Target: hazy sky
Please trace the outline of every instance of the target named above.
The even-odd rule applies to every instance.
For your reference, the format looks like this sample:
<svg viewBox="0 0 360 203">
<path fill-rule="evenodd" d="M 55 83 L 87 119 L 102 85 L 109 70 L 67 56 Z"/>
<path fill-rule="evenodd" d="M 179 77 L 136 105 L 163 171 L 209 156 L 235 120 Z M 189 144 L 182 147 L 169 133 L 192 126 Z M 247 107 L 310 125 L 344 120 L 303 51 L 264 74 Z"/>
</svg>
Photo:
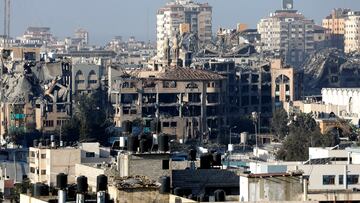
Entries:
<svg viewBox="0 0 360 203">
<path fill-rule="evenodd" d="M 53 34 L 61 38 L 68 36 L 72 36 L 75 29 L 81 27 L 87 29 L 90 33 L 90 39 L 91 43 L 101 44 L 109 40 L 116 35 L 120 35 L 126 38 L 132 35 L 142 40 L 155 40 L 156 30 L 156 12 L 158 8 L 165 4 L 166 0 L 11 0 L 12 4 L 12 17 L 11 36 L 20 36 L 29 25 L 36 26 L 47 26 L 51 27 Z M 255 27 L 260 18 L 267 16 L 272 12 L 281 7 L 281 0 L 197 0 L 200 2 L 209 2 L 213 7 L 213 26 L 215 30 L 220 27 L 233 28 L 240 22 L 247 23 L 251 27 Z M 314 19 L 318 24 L 323 17 L 328 15 L 333 8 L 350 8 L 354 10 L 360 10 L 360 0 L 295 0 L 295 8 L 305 15 L 307 18 Z M 1 13 L 1 33 L 3 33 L 3 17 Z M 3 11 L 3 1 L 0 1 L 0 10 Z"/>
</svg>

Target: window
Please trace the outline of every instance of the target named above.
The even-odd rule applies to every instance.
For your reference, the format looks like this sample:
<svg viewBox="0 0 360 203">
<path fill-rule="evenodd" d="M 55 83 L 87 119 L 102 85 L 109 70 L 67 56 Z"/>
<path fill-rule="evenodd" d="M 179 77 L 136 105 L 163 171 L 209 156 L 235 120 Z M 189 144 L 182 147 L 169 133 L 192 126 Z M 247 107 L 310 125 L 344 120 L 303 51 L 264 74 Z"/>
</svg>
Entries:
<svg viewBox="0 0 360 203">
<path fill-rule="evenodd" d="M 46 154 L 41 154 L 41 159 L 46 159 Z"/>
<path fill-rule="evenodd" d="M 87 158 L 91 157 L 95 157 L 95 153 L 93 152 L 86 152 L 86 156 Z"/>
<path fill-rule="evenodd" d="M 323 175 L 323 185 L 334 185 L 335 183 L 335 175 Z"/>
<path fill-rule="evenodd" d="M 171 122 L 170 125 L 172 127 L 177 127 L 177 122 Z"/>
<path fill-rule="evenodd" d="M 163 122 L 163 127 L 169 127 L 169 122 Z"/>
<path fill-rule="evenodd" d="M 44 123 L 44 127 L 53 127 L 54 125 L 54 121 L 52 120 L 45 120 Z"/>
<path fill-rule="evenodd" d="M 41 170 L 41 175 L 46 175 L 46 170 Z"/>
<path fill-rule="evenodd" d="M 339 175 L 339 185 L 343 185 L 344 176 L 343 175 Z"/>
<path fill-rule="evenodd" d="M 164 170 L 168 170 L 169 168 L 169 160 L 162 160 L 162 169 Z"/>
<path fill-rule="evenodd" d="M 359 175 L 348 175 L 347 178 L 347 184 L 351 185 L 352 184 L 358 184 L 359 182 Z"/>
<path fill-rule="evenodd" d="M 177 86 L 177 85 L 175 81 L 164 81 L 163 84 L 163 88 L 176 88 Z"/>
<path fill-rule="evenodd" d="M 30 173 L 35 173 L 35 168 L 34 167 L 30 167 Z"/>
</svg>

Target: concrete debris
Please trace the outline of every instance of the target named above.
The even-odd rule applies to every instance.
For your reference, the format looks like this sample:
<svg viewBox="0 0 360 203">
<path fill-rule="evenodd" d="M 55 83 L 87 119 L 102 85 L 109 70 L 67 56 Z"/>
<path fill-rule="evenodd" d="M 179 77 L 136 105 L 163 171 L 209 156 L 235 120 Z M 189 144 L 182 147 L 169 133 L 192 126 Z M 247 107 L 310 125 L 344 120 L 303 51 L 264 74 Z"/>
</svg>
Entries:
<svg viewBox="0 0 360 203">
<path fill-rule="evenodd" d="M 12 103 L 27 103 L 32 101 L 37 98 L 41 98 L 46 95 L 53 97 L 53 101 L 61 101 L 66 102 L 68 99 L 68 95 L 69 91 L 68 88 L 56 82 L 60 79 L 59 75 L 52 75 L 51 72 L 56 73 L 56 71 L 52 71 L 47 67 L 45 63 L 23 62 L 15 62 L 13 63 L 6 64 L 6 68 L 8 71 L 3 75 L 2 79 L 4 86 L 3 90 L 4 96 L 3 98 L 5 102 Z M 60 62 L 58 65 L 50 68 L 54 69 L 61 69 Z M 51 91 L 48 91 L 50 86 L 52 86 Z"/>
<path fill-rule="evenodd" d="M 325 49 L 311 55 L 305 62 L 303 66 L 304 74 L 304 92 L 311 94 L 320 94 L 321 88 L 328 87 L 328 88 L 345 87 L 350 88 L 355 87 L 359 87 L 360 83 L 360 75 L 357 73 L 360 68 L 360 60 L 355 56 L 346 55 L 339 50 L 335 49 Z"/>
<path fill-rule="evenodd" d="M 185 33 L 179 37 L 178 41 L 179 41 L 179 48 L 185 52 L 190 52 L 199 57 L 207 56 L 211 55 L 217 56 L 221 55 L 226 57 L 227 56 L 237 56 L 242 55 L 242 56 L 246 55 L 247 56 L 256 53 L 255 46 L 250 43 L 240 43 L 239 40 L 241 33 L 236 32 L 226 35 L 218 36 L 216 40 L 210 43 L 200 45 L 196 34 L 190 33 Z"/>
<path fill-rule="evenodd" d="M 156 188 L 160 187 L 160 184 L 157 182 L 153 180 L 151 180 L 147 177 L 146 176 L 142 176 L 136 175 L 137 176 L 119 177 L 114 178 L 114 184 L 118 189 L 131 188 Z"/>
</svg>

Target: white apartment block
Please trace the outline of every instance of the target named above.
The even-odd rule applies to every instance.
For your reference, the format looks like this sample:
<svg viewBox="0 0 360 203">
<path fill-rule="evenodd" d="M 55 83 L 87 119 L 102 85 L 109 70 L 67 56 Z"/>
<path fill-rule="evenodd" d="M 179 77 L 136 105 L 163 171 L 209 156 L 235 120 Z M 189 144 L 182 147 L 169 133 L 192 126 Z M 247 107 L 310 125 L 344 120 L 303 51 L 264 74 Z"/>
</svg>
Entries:
<svg viewBox="0 0 360 203">
<path fill-rule="evenodd" d="M 349 53 L 355 51 L 360 52 L 360 11 L 355 11 L 357 12 L 350 12 L 349 11 L 348 16 L 345 21 L 345 53 Z"/>
<path fill-rule="evenodd" d="M 52 186 L 56 184 L 56 177 L 59 173 L 63 173 L 68 174 L 68 183 L 75 183 L 75 165 L 81 163 L 81 150 L 74 148 L 60 148 L 38 147 L 29 147 L 29 178 L 32 183 L 40 182 L 45 183 Z"/>
<path fill-rule="evenodd" d="M 287 173 L 303 173 L 303 178 L 307 180 L 306 187 L 307 191 L 306 196 L 306 200 L 319 201 L 331 201 L 336 202 L 333 200 L 342 201 L 360 201 L 360 193 L 358 192 L 360 187 L 360 148 L 353 148 L 339 149 L 339 147 L 334 147 L 332 148 L 309 148 L 309 160 L 305 162 L 254 162 L 249 164 L 250 170 L 253 174 L 263 175 L 265 178 L 268 173 L 275 177 L 276 174 Z"/>
<path fill-rule="evenodd" d="M 287 61 L 285 62 L 294 66 L 299 66 L 303 62 L 306 55 L 314 51 L 314 21 L 305 19 L 303 15 L 294 10 L 280 10 L 273 13 L 268 17 L 261 19 L 257 26 L 259 32 L 261 36 L 262 50 L 265 51 L 273 51 L 278 53 Z"/>
<path fill-rule="evenodd" d="M 188 24 L 190 29 L 189 31 L 193 33 L 197 33 L 200 42 L 207 42 L 211 40 L 212 36 L 212 8 L 209 4 L 205 3 L 205 4 L 196 3 L 190 0 L 177 0 L 168 3 L 163 7 L 158 10 L 157 15 L 157 44 L 158 56 L 162 57 L 161 51 L 166 39 L 170 39 L 170 43 L 172 40 L 179 32 L 179 28 L 181 24 Z"/>
</svg>

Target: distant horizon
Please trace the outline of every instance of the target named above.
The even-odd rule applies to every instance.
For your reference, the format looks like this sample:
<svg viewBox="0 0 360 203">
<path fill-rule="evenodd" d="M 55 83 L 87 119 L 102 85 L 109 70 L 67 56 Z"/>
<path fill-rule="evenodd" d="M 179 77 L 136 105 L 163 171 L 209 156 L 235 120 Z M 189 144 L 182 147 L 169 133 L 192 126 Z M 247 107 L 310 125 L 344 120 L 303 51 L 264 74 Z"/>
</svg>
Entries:
<svg viewBox="0 0 360 203">
<path fill-rule="evenodd" d="M 47 0 L 19 0 L 12 1 L 11 30 L 11 37 L 17 37 L 22 35 L 27 28 L 31 26 L 40 27 L 50 27 L 52 34 L 60 39 L 72 36 L 77 28 L 84 28 L 89 32 L 90 40 L 90 44 L 99 45 L 103 45 L 108 42 L 115 36 L 122 36 L 125 41 L 131 36 L 135 36 L 137 40 L 155 42 L 156 38 L 156 12 L 160 7 L 164 6 L 167 0 L 133 0 L 129 1 L 107 0 L 106 3 L 99 1 L 90 2 L 87 0 L 62 0 L 60 4 Z M 225 0 L 220 2 L 219 0 L 194 0 L 197 2 L 208 2 L 213 8 L 213 31 L 216 31 L 219 27 L 228 28 L 236 28 L 237 23 L 243 23 L 248 24 L 249 28 L 255 28 L 260 19 L 281 8 L 281 0 Z M 355 0 L 304 0 L 300 1 L 294 0 L 294 9 L 304 14 L 306 18 L 314 20 L 318 26 L 322 19 L 329 15 L 334 8 L 349 8 L 353 10 L 360 10 L 360 3 Z M 3 23 L 1 23 L 0 34 L 3 34 Z M 0 3 L 0 9 L 3 10 L 3 0 Z M 3 22 L 3 16 L 0 15 L 1 22 Z"/>
</svg>

